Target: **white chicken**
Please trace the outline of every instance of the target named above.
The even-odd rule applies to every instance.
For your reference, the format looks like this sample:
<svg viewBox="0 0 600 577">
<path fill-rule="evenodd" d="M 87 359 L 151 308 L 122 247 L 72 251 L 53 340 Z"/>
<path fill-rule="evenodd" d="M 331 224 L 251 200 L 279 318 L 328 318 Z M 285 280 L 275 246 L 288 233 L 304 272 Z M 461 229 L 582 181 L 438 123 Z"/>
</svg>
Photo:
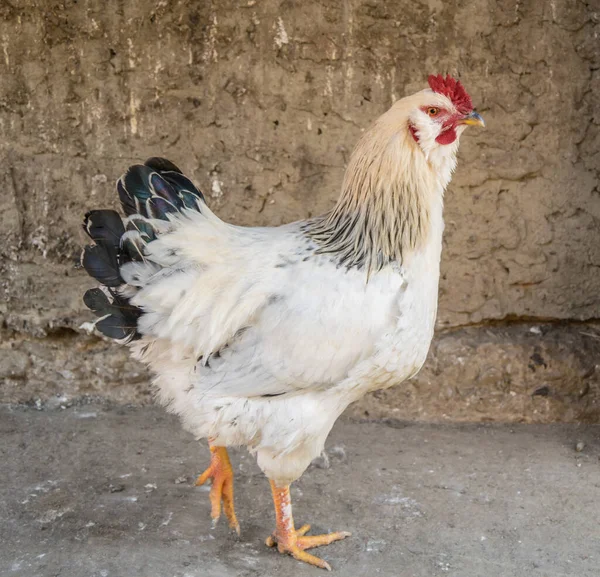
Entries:
<svg viewBox="0 0 600 577">
<path fill-rule="evenodd" d="M 328 563 L 304 551 L 349 536 L 344 532 L 308 537 L 308 526 L 295 530 L 288 487 L 321 452 L 331 427 L 347 406 L 369 392 L 398 384 L 416 374 L 425 360 L 434 331 L 443 227 L 443 195 L 455 166 L 460 134 L 469 125 L 485 125 L 460 82 L 450 77 L 430 76 L 430 88 L 398 101 L 363 134 L 349 161 L 339 201 L 333 210 L 321 216 L 274 228 L 246 228 L 225 223 L 209 210 L 202 195 L 171 161 L 155 158 L 132 168 L 116 183 L 126 217 L 123 222 L 115 211 L 100 210 L 87 213 L 84 228 L 96 243 L 83 251 L 83 265 L 105 288 L 88 290 L 83 300 L 98 315 L 97 330 L 128 344 L 134 356 L 150 366 L 159 401 L 181 417 L 184 427 L 199 439 L 208 438 L 212 463 L 197 483 L 211 479 L 212 516 L 217 520 L 222 504 L 231 526 L 239 532 L 233 501 L 233 474 L 226 447 L 246 445 L 271 483 L 276 512 L 276 530 L 266 543 L 311 564 L 329 569 Z"/>
</svg>

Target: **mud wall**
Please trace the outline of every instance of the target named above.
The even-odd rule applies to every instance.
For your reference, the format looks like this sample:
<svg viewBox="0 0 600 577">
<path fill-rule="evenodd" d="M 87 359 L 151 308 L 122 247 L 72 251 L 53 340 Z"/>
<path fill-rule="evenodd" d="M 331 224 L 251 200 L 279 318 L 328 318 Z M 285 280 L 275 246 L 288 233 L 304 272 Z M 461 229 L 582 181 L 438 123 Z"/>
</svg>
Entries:
<svg viewBox="0 0 600 577">
<path fill-rule="evenodd" d="M 263 0 L 197 2 L 98 0 L 60 2 L 0 2 L 0 243 L 3 333 L 0 396 L 5 400 L 27 400 L 69 390 L 72 396 L 88 391 L 83 384 L 123 355 L 114 348 L 82 336 L 79 325 L 89 318 L 80 301 L 89 280 L 75 267 L 83 239 L 80 229 L 81 216 L 90 207 L 116 207 L 114 182 L 128 164 L 153 155 L 167 156 L 181 166 L 204 190 L 213 209 L 227 221 L 250 225 L 274 225 L 326 211 L 336 201 L 347 157 L 362 130 L 398 98 L 424 87 L 428 73 L 449 72 L 462 78 L 489 127 L 484 131 L 467 133 L 461 145 L 459 168 L 446 196 L 446 224 L 438 327 L 444 340 L 472 325 L 479 327 L 477 342 L 493 340 L 510 324 L 527 336 L 532 324 L 551 323 L 553 335 L 563 324 L 580 323 L 591 347 L 598 338 L 592 321 L 600 317 L 600 195 L 597 184 L 600 171 L 600 84 L 598 39 L 600 8 L 597 1 L 386 1 L 360 0 L 307 2 Z M 54 367 L 42 372 L 36 359 L 47 355 L 57 365 L 54 351 L 83 350 L 103 350 L 73 387 Z M 141 384 L 122 396 L 117 391 L 127 369 L 96 380 L 95 392 L 113 398 L 139 400 L 147 379 L 138 366 L 131 366 Z M 431 377 L 427 394 L 438 398 L 455 377 Z M 523 347 L 524 360 L 534 355 L 533 346 L 545 346 L 542 332 L 535 343 L 519 338 L 512 327 L 509 332 Z M 526 418 L 534 405 L 522 405 L 513 418 Z M 388 400 L 402 415 L 406 402 Z M 13 365 L 29 367 L 16 379 Z M 464 399 L 457 414 L 469 416 Z"/>
</svg>

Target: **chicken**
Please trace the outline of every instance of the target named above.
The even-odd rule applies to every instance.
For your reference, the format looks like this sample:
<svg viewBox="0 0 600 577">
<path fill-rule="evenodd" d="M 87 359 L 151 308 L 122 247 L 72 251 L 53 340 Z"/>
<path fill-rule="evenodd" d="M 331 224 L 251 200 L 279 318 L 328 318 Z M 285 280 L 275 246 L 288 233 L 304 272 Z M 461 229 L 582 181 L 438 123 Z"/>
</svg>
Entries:
<svg viewBox="0 0 600 577">
<path fill-rule="evenodd" d="M 95 326 L 102 334 L 128 344 L 134 357 L 151 367 L 157 399 L 170 411 L 180 416 L 184 427 L 198 439 L 208 439 L 212 462 L 196 483 L 211 480 L 212 518 L 218 520 L 222 505 L 232 528 L 240 532 L 233 501 L 233 473 L 226 447 L 247 446 L 270 481 L 275 508 L 276 528 L 266 544 L 303 561 L 329 570 L 329 564 L 305 551 L 348 536 L 347 531 L 308 537 L 309 526 L 294 528 L 289 487 L 321 452 L 333 424 L 347 406 L 369 392 L 390 387 L 414 376 L 424 363 L 434 331 L 443 227 L 443 195 L 455 167 L 459 138 L 467 125 L 485 125 L 461 83 L 450 77 L 429 76 L 429 88 L 398 101 L 363 134 L 349 161 L 339 200 L 330 213 L 274 228 L 248 228 L 227 224 L 210 211 L 200 190 L 171 162 L 157 157 L 132 167 L 118 180 L 117 189 L 126 217 L 123 221 L 115 211 L 97 210 L 87 213 L 83 227 L 94 242 L 82 255 L 83 267 L 104 287 L 88 290 L 83 299 L 99 318 Z"/>
</svg>

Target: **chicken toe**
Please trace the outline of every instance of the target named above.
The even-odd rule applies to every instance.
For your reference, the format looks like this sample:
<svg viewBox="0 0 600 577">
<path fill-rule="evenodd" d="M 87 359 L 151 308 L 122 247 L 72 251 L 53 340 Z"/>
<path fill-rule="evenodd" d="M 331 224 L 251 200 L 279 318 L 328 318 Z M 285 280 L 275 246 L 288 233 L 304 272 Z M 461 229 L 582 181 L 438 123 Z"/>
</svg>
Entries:
<svg viewBox="0 0 600 577">
<path fill-rule="evenodd" d="M 235 514 L 234 503 L 233 471 L 226 447 L 219 447 L 210 445 L 211 457 L 211 462 L 209 466 L 196 480 L 195 485 L 200 487 L 209 479 L 213 480 L 210 492 L 211 512 L 211 516 L 213 520 L 213 526 L 215 526 L 219 519 L 221 514 L 221 503 L 227 519 L 228 518 L 230 527 L 235 530 L 238 535 L 240 534 L 240 527 Z"/>
<path fill-rule="evenodd" d="M 320 535 L 306 535 L 311 526 L 307 524 L 296 530 L 293 521 L 289 486 L 278 488 L 272 480 L 271 485 L 276 512 L 276 529 L 273 534 L 266 539 L 266 545 L 270 547 L 276 547 L 280 553 L 287 553 L 296 559 L 324 569 L 331 570 L 330 565 L 325 561 L 304 551 L 307 549 L 327 545 L 335 541 L 343 539 L 352 534 L 344 531 Z"/>
</svg>

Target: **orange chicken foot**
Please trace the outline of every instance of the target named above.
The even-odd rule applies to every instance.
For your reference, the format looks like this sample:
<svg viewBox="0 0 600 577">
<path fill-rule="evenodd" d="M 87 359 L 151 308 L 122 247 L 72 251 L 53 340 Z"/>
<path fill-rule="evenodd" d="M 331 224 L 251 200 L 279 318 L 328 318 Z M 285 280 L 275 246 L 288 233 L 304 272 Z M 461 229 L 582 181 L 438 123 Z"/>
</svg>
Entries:
<svg viewBox="0 0 600 577">
<path fill-rule="evenodd" d="M 276 515 L 276 531 L 266 539 L 266 545 L 270 547 L 277 546 L 279 553 L 288 553 L 296 559 L 324 569 L 331 570 L 330 565 L 323 560 L 306 552 L 305 549 L 327 545 L 335 541 L 343 539 L 352 534 L 348 532 L 337 532 L 314 536 L 305 535 L 310 529 L 310 525 L 304 525 L 297 531 L 294 526 L 289 486 L 277 487 L 274 482 L 270 480 Z"/>
<path fill-rule="evenodd" d="M 201 486 L 210 478 L 212 482 L 210 493 L 211 511 L 211 516 L 213 520 L 213 526 L 216 526 L 221 514 L 221 502 L 223 505 L 223 509 L 229 521 L 230 527 L 240 534 L 240 527 L 235 514 L 234 502 L 233 472 L 227 449 L 224 447 L 216 446 L 210 445 L 211 457 L 211 462 L 209 466 L 197 479 L 195 483 L 196 486 Z"/>
</svg>

